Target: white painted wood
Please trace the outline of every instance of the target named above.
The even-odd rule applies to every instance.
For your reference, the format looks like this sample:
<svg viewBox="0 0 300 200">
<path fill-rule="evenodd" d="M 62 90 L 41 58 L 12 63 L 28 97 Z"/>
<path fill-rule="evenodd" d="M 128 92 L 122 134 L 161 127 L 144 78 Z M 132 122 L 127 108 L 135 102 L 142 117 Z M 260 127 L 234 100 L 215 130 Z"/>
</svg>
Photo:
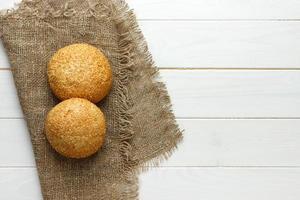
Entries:
<svg viewBox="0 0 300 200">
<path fill-rule="evenodd" d="M 300 118 L 300 103 L 300 70 L 286 70 L 284 71 L 278 70 L 200 70 L 161 70 L 161 74 L 167 85 L 173 103 L 176 116 L 180 118 L 263 118 Z M 11 72 L 8 70 L 0 70 L 0 118 L 15 117 L 23 117 L 17 98 L 15 87 L 12 80 Z"/>
<path fill-rule="evenodd" d="M 0 199 L 7 200 L 42 200 L 41 190 L 40 187 L 36 169 L 34 168 L 0 168 Z"/>
<path fill-rule="evenodd" d="M 243 167 L 248 166 L 300 166 L 300 125 L 299 120 L 177 120 L 181 127 L 185 129 L 184 140 L 179 146 L 178 150 L 170 157 L 168 161 L 161 163 L 161 166 L 239 166 Z M 14 166 L 18 167 L 22 166 L 31 167 L 35 166 L 30 139 L 25 123 L 22 119 L 6 120 L 1 119 L 0 122 L 0 167 L 10 166 Z"/>
<path fill-rule="evenodd" d="M 136 11 L 138 19 L 202 19 L 200 20 L 209 19 L 218 19 L 222 20 L 227 19 L 289 19 L 299 19 L 300 17 L 299 11 L 300 7 L 300 2 L 297 0 L 251 0 L 252 1 L 244 0 L 209 0 L 211 1 L 204 0 L 184 0 L 186 1 L 178 0 L 127 0 L 131 8 L 132 8 Z M 8 9 L 16 6 L 14 5 L 22 0 L 0 0 L 0 9 Z"/>
<path fill-rule="evenodd" d="M 300 166 L 300 120 L 177 120 L 181 126 L 185 131 L 184 138 L 182 143 L 174 154 L 167 162 L 162 163 L 162 166 Z"/>
<path fill-rule="evenodd" d="M 300 19 L 300 2 L 296 0 L 220 0 L 157 0 L 128 0 L 131 7 L 135 9 L 139 19 Z"/>
<path fill-rule="evenodd" d="M 300 59 L 299 55 L 300 49 L 300 21 L 203 21 L 141 21 L 140 26 L 145 36 L 154 59 L 159 67 L 164 68 L 168 67 L 179 68 L 189 67 L 196 68 L 300 68 Z M 0 64 L 1 68 L 9 66 L 7 59 L 5 57 L 3 49 L 0 48 Z"/>
<path fill-rule="evenodd" d="M 5 49 L 4 49 L 2 41 L 0 39 L 0 69 L 3 68 L 9 68 L 10 66 L 7 55 L 6 54 Z"/>
<path fill-rule="evenodd" d="M 148 42 L 150 50 L 158 66 L 163 67 L 181 67 L 204 68 L 299 68 L 300 64 L 300 59 L 299 55 L 300 47 L 300 21 L 275 21 L 277 22 L 261 21 L 225 21 L 221 22 L 190 21 L 145 21 L 140 23 L 141 28 Z"/>
<path fill-rule="evenodd" d="M 7 70 L 0 70 L 0 118 L 6 118 L 23 117 L 23 113 L 22 113 L 20 104 L 18 99 L 16 90 L 11 71 Z"/>
<path fill-rule="evenodd" d="M 181 199 L 196 200 L 202 199 L 209 200 L 215 200 L 219 199 L 226 200 L 282 200 L 298 200 L 300 197 L 300 168 L 159 168 L 157 169 L 152 169 L 141 176 L 140 199 L 143 200 L 183 200 Z M 1 199 L 18 200 L 42 200 L 36 169 L 32 168 L 20 169 L 0 169 L 0 191 Z"/>
<path fill-rule="evenodd" d="M 17 3 L 21 2 L 21 0 L 0 0 L 0 10 L 4 10 L 14 8 L 16 8 Z"/>
<path fill-rule="evenodd" d="M 299 19 L 300 17 L 299 11 L 300 7 L 299 1 L 295 0 L 263 0 L 265 1 L 257 0 L 253 0 L 249 1 L 245 0 L 228 0 L 224 1 L 216 0 L 212 0 L 208 1 L 204 0 L 187 0 L 183 1 L 179 0 L 126 0 L 129 4 L 136 12 L 139 19 Z M 14 7 L 16 2 L 17 4 L 21 0 L 0 0 L 0 9 L 6 9 Z"/>
<path fill-rule="evenodd" d="M 33 154 L 32 147 L 29 134 L 26 125 L 25 121 L 22 119 L 10 119 L 6 120 L 0 119 L 0 167 L 11 166 L 15 167 L 24 166 L 35 166 L 34 156 Z"/>
<path fill-rule="evenodd" d="M 8 68 L 10 65 L 8 61 L 8 59 L 5 52 L 2 41 L 0 39 L 0 68 Z M 15 8 L 17 3 L 21 1 L 19 0 L 0 0 L 0 10 L 4 10 L 8 9 Z"/>
<path fill-rule="evenodd" d="M 299 117 L 300 107 L 300 71 L 279 71 L 233 70 L 185 70 L 181 71 L 171 70 L 162 70 L 162 75 L 167 84 L 167 86 L 174 104 L 175 115 L 181 118 L 197 117 L 206 118 L 213 118 L 217 117 L 226 118 L 257 118 L 268 118 Z"/>
<path fill-rule="evenodd" d="M 300 168 L 170 168 L 165 168 L 163 169 L 153 169 L 141 176 L 140 199 L 143 200 L 151 200 L 155 199 L 162 200 L 180 200 L 184 199 L 191 200 L 255 200 L 300 200 Z"/>
</svg>

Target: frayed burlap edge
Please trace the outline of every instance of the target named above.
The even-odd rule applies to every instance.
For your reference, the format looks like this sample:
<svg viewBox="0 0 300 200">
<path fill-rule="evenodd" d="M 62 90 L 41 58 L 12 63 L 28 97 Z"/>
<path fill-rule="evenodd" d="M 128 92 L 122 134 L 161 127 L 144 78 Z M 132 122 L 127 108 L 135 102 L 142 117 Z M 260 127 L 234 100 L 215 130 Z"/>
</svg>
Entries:
<svg viewBox="0 0 300 200">
<path fill-rule="evenodd" d="M 152 83 L 158 90 L 162 99 L 166 99 L 166 104 L 161 107 L 161 110 L 165 110 L 172 115 L 171 118 L 161 120 L 161 124 L 168 123 L 176 123 L 175 119 L 172 113 L 172 106 L 170 102 L 170 98 L 167 92 L 166 85 L 162 82 L 158 81 L 160 77 L 158 69 L 155 64 L 153 60 L 152 56 L 148 50 L 148 46 L 144 37 L 138 25 L 136 17 L 132 9 L 130 9 L 125 1 L 121 0 L 122 1 L 116 0 L 114 2 L 115 7 L 112 12 L 118 15 L 114 17 L 117 21 L 122 30 L 126 30 L 124 33 L 124 41 L 132 45 L 132 44 L 136 45 L 137 50 L 133 52 L 141 52 L 137 55 L 133 55 L 135 58 L 138 57 L 148 64 L 142 67 L 149 72 L 146 75 L 148 80 L 151 80 Z M 177 136 L 170 146 L 166 147 L 164 151 L 162 151 L 155 155 L 149 156 L 151 158 L 148 160 L 143 160 L 138 163 L 134 160 L 128 160 L 130 166 L 135 166 L 130 169 L 131 173 L 138 173 L 146 171 L 150 168 L 158 166 L 162 162 L 168 159 L 177 148 L 179 143 L 182 141 L 182 130 L 179 129 L 178 126 L 174 126 L 174 128 L 168 131 L 175 133 L 173 134 Z M 134 58 L 133 57 L 129 63 L 130 63 L 133 73 L 139 73 L 139 70 L 135 67 L 139 67 Z M 128 138 L 129 142 L 134 135 L 133 132 L 131 138 Z M 137 76 L 143 76 L 140 74 L 134 74 Z M 124 52 L 126 56 L 129 52 Z M 128 150 L 132 149 L 128 145 Z M 130 49 L 128 46 L 125 48 Z"/>
</svg>

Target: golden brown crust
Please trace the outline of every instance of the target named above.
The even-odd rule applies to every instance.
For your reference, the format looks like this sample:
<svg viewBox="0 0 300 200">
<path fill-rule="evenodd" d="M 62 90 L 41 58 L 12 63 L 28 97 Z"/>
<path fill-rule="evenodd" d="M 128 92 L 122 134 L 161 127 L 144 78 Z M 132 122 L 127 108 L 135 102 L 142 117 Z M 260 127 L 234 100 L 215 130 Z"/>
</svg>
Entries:
<svg viewBox="0 0 300 200">
<path fill-rule="evenodd" d="M 112 85 L 112 73 L 109 62 L 105 55 L 97 48 L 88 44 L 73 44 L 58 50 L 53 56 L 48 64 L 48 78 L 49 84 L 53 92 L 59 99 L 64 100 L 75 97 L 87 99 L 93 103 L 97 103 L 107 95 Z"/>
<path fill-rule="evenodd" d="M 67 157 L 74 158 L 82 158 L 87 157 L 97 152 L 104 142 L 104 138 L 106 129 L 104 116 L 101 110 L 95 105 L 87 100 L 79 98 L 71 98 L 60 103 L 53 108 L 48 114 L 45 123 L 45 129 L 47 138 L 53 148 L 58 152 L 63 155 Z"/>
</svg>

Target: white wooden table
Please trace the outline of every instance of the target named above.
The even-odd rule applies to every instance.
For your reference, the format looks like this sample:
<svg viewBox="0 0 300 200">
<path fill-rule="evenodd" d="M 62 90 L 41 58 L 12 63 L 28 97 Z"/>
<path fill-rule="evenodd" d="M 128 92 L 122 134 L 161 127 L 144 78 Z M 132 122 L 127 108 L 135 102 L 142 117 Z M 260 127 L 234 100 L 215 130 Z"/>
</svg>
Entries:
<svg viewBox="0 0 300 200">
<path fill-rule="evenodd" d="M 170 160 L 142 175 L 140 194 L 140 200 L 300 200 L 300 0 L 127 0 L 135 9 L 142 29 L 158 66 L 170 92 L 178 122 L 185 131 L 185 140 Z M 41 200 L 41 195 L 30 140 L 19 104 L 6 56 L 1 45 L 0 52 L 0 200 Z M 0 0 L 0 8 L 12 8 L 14 0 Z"/>
</svg>

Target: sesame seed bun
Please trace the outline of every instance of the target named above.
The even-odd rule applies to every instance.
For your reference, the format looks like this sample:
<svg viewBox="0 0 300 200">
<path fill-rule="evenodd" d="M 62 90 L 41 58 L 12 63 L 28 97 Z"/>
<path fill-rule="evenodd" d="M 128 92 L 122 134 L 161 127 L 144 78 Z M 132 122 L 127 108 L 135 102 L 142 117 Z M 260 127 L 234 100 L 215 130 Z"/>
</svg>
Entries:
<svg viewBox="0 0 300 200">
<path fill-rule="evenodd" d="M 112 84 L 112 71 L 108 60 L 104 54 L 100 50 L 93 46 L 88 44 L 73 44 L 58 50 L 49 61 L 47 70 L 49 85 L 53 92 L 59 99 L 64 100 L 71 98 L 84 98 L 94 103 L 96 103 L 103 99 L 110 91 Z"/>
<path fill-rule="evenodd" d="M 64 156 L 72 158 L 84 158 L 89 156 L 97 152 L 104 142 L 104 138 L 106 129 L 105 120 L 104 116 L 102 112 L 96 105 L 92 103 L 87 100 L 79 98 L 72 98 L 62 102 L 58 104 L 51 110 L 49 112 L 46 118 L 45 125 L 45 129 L 46 135 L 48 140 L 51 145 L 56 151 Z"/>
</svg>

